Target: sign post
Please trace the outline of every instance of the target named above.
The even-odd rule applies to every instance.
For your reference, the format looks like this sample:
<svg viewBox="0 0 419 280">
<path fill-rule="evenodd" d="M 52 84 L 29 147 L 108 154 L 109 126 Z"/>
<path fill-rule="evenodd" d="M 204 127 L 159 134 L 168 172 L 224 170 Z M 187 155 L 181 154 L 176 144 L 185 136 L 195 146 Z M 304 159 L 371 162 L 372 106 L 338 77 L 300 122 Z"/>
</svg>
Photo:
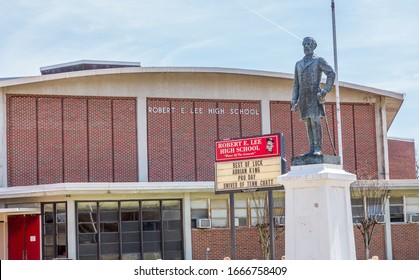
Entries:
<svg viewBox="0 0 419 280">
<path fill-rule="evenodd" d="M 234 204 L 234 192 L 245 192 L 267 190 L 269 197 L 269 215 L 271 239 L 271 259 L 275 258 L 274 243 L 273 204 L 272 190 L 281 188 L 283 186 L 278 183 L 278 178 L 281 174 L 286 173 L 286 167 L 283 150 L 283 134 L 271 134 L 237 139 L 229 139 L 216 141 L 215 186 L 215 194 L 229 193 L 230 197 L 230 221 L 232 252 L 232 259 L 236 259 L 235 223 Z"/>
</svg>

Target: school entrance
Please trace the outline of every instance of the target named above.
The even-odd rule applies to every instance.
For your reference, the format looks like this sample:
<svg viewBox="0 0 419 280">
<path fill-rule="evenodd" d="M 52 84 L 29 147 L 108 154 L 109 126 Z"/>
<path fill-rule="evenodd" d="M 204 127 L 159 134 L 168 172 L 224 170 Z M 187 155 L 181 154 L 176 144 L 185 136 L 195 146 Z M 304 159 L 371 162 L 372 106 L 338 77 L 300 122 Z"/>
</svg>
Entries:
<svg viewBox="0 0 419 280">
<path fill-rule="evenodd" d="M 8 260 L 40 260 L 40 214 L 27 214 L 25 215 L 8 215 L 8 238 L 9 242 L 8 251 Z"/>
</svg>

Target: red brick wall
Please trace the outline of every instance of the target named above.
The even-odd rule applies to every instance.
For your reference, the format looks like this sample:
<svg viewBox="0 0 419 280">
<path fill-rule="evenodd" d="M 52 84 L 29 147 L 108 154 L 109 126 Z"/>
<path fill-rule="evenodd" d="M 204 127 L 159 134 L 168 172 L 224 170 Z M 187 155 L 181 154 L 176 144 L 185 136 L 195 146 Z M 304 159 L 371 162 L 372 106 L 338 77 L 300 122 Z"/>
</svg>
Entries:
<svg viewBox="0 0 419 280">
<path fill-rule="evenodd" d="M 396 260 L 419 260 L 419 223 L 413 223 L 411 224 L 391 224 L 392 249 L 393 259 Z M 385 224 L 379 224 L 375 227 L 370 246 L 370 258 L 373 256 L 377 256 L 381 259 L 386 259 L 385 242 Z M 359 230 L 354 226 L 354 231 L 356 247 L 357 259 L 364 259 L 364 245 L 363 238 Z"/>
<path fill-rule="evenodd" d="M 261 134 L 260 101 L 219 101 L 176 99 L 159 99 L 151 98 L 147 100 L 148 114 L 148 142 L 149 152 L 148 156 L 149 168 L 149 181 L 210 181 L 214 180 L 215 141 L 219 139 L 243 137 Z"/>
<path fill-rule="evenodd" d="M 37 146 L 37 102 L 36 98 L 28 97 L 7 97 L 7 124 L 8 166 L 8 186 L 29 185 L 34 185 L 38 183 L 38 176 L 37 167 L 38 163 Z"/>
<path fill-rule="evenodd" d="M 369 258 L 373 256 L 378 256 L 382 260 L 386 259 L 385 244 L 384 226 L 380 224 L 377 224 L 374 229 L 370 245 L 370 249 Z M 359 229 L 354 225 L 354 232 L 356 251 L 356 257 L 359 261 L 365 259 L 365 254 L 363 237 Z"/>
<path fill-rule="evenodd" d="M 374 106 L 369 104 L 341 104 L 341 119 L 342 129 L 343 157 L 344 169 L 349 172 L 358 174 L 358 179 L 374 179 L 378 177 L 377 173 L 378 167 L 377 159 L 376 138 L 375 117 Z M 290 102 L 275 101 L 271 101 L 270 105 L 271 119 L 271 129 L 272 133 L 278 133 L 282 132 L 284 136 L 287 161 L 290 168 L 291 158 L 306 152 L 308 149 L 308 141 L 304 122 L 299 119 L 299 113 L 290 113 Z M 327 120 L 330 128 L 330 135 L 337 152 L 337 133 L 336 110 L 335 105 L 328 104 L 326 107 Z M 323 153 L 333 155 L 333 148 L 330 142 L 325 121 L 323 119 Z"/>
<path fill-rule="evenodd" d="M 390 175 L 390 179 L 416 179 L 415 152 L 414 141 L 404 141 L 400 140 L 390 139 L 388 141 L 389 161 Z"/>
<path fill-rule="evenodd" d="M 398 260 L 419 260 L 419 223 L 412 223 L 410 224 L 396 224 L 391 226 L 393 259 Z"/>
<path fill-rule="evenodd" d="M 210 259 L 221 259 L 227 256 L 231 256 L 230 235 L 230 229 L 192 229 L 192 255 L 193 259 L 205 259 L 205 254 L 206 248 L 210 248 Z M 419 260 L 419 224 L 392 224 L 392 251 L 394 260 Z M 255 227 L 236 228 L 236 253 L 237 259 L 262 259 L 259 243 L 259 236 Z M 375 227 L 370 246 L 370 257 L 377 256 L 382 260 L 386 259 L 385 245 L 384 224 L 379 224 Z M 364 260 L 364 245 L 362 236 L 359 230 L 354 225 L 354 231 L 356 251 L 356 256 L 358 260 Z M 279 259 L 285 254 L 285 232 L 280 232 L 278 240 L 275 241 L 276 258 Z"/>
<path fill-rule="evenodd" d="M 89 181 L 88 163 L 88 143 L 87 99 L 73 99 L 63 99 L 63 140 L 64 154 L 63 152 L 64 178 L 69 182 L 85 182 Z"/>
<path fill-rule="evenodd" d="M 378 178 L 376 133 L 375 122 L 375 113 L 374 106 L 369 104 L 361 105 L 358 104 L 353 106 L 355 137 L 355 157 L 356 173 L 359 179 L 374 179 Z"/>
<path fill-rule="evenodd" d="M 222 259 L 227 256 L 231 258 L 231 244 L 230 229 L 192 229 L 192 247 L 193 245 L 192 259 L 201 260 L 206 258 L 205 252 L 207 248 L 210 248 L 210 252 L 209 259 Z M 241 260 L 262 259 L 262 255 L 259 243 L 259 235 L 256 227 L 238 227 L 236 230 L 236 258 Z M 277 235 L 280 237 L 275 241 L 275 246 L 276 259 L 280 259 L 285 253 L 284 232 L 277 231 Z"/>
<path fill-rule="evenodd" d="M 67 182 L 91 182 L 106 181 L 110 182 L 137 181 L 136 104 L 135 99 L 131 98 L 60 97 L 48 96 L 21 96 L 7 95 L 8 180 L 9 186 L 44 184 Z"/>
</svg>

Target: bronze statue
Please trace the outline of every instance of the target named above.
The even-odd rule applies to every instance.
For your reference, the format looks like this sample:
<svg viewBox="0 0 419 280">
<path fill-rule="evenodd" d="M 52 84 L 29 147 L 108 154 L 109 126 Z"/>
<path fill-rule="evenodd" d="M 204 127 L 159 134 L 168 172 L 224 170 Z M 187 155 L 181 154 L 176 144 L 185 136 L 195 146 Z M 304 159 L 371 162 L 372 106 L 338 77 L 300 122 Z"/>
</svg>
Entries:
<svg viewBox="0 0 419 280">
<path fill-rule="evenodd" d="M 305 37 L 302 43 L 305 55 L 304 58 L 296 63 L 291 104 L 291 111 L 296 111 L 298 106 L 300 109 L 300 119 L 305 121 L 306 128 L 309 141 L 309 151 L 302 156 L 322 156 L 322 131 L 321 118 L 325 117 L 324 103 L 326 94 L 332 89 L 335 77 L 335 73 L 332 67 L 322 58 L 313 53 L 317 45 L 316 41 L 310 37 Z M 322 90 L 320 86 L 322 73 L 326 74 L 326 82 Z"/>
</svg>

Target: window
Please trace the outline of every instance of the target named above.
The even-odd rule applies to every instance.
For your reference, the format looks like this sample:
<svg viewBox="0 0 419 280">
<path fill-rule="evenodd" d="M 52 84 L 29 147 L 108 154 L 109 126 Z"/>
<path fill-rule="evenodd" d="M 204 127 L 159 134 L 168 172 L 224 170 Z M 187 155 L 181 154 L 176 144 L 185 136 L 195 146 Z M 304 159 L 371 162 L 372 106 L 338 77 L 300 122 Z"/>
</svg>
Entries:
<svg viewBox="0 0 419 280">
<path fill-rule="evenodd" d="M 285 197 L 281 196 L 283 197 L 274 197 L 273 200 L 273 216 L 275 217 L 279 217 L 277 221 L 274 220 L 274 224 L 275 222 L 277 226 L 286 224 L 285 223 Z"/>
<path fill-rule="evenodd" d="M 121 259 L 125 260 L 154 259 L 183 259 L 182 205 L 180 200 L 154 200 L 136 201 L 105 201 L 77 202 L 78 248 L 78 259 L 99 259 L 112 260 Z"/>
<path fill-rule="evenodd" d="M 177 200 L 167 200 L 162 202 L 162 211 L 163 233 L 163 241 L 164 239 L 163 247 L 164 259 L 177 260 L 183 259 L 183 237 L 181 213 L 182 206 L 181 205 L 181 201 Z"/>
<path fill-rule="evenodd" d="M 355 198 L 357 199 L 352 198 L 351 201 L 352 209 L 353 223 L 355 223 L 355 224 L 360 222 L 363 215 L 363 203 L 361 198 Z"/>
<path fill-rule="evenodd" d="M 119 259 L 119 219 L 118 202 L 100 202 L 99 204 L 100 236 L 99 234 L 100 250 L 100 259 L 109 260 L 114 260 Z"/>
<path fill-rule="evenodd" d="M 209 215 L 208 214 L 208 199 L 197 199 L 191 201 L 191 227 L 196 229 L 197 225 L 197 219 L 208 219 Z"/>
<path fill-rule="evenodd" d="M 389 201 L 390 205 L 390 221 L 393 222 L 404 222 L 404 208 L 403 197 L 390 197 Z"/>
<path fill-rule="evenodd" d="M 269 212 L 268 196 L 265 192 L 265 194 L 259 195 L 258 196 L 254 195 L 250 200 L 251 225 L 251 226 L 255 226 L 265 224 L 270 224 L 269 217 L 270 219 Z M 285 197 L 278 192 L 273 192 L 273 203 L 272 207 L 273 213 L 271 214 L 275 217 L 281 217 L 277 222 L 279 226 L 279 222 L 283 223 L 285 220 Z"/>
<path fill-rule="evenodd" d="M 267 192 L 259 192 L 259 194 L 240 195 L 234 201 L 234 211 L 235 219 L 232 221 L 235 226 L 256 226 L 259 224 L 269 224 L 269 216 L 268 197 Z M 192 228 L 197 228 L 197 223 L 195 222 L 199 219 L 211 219 L 211 228 L 226 228 L 230 226 L 229 210 L 228 199 L 217 198 L 195 199 L 191 201 L 191 212 Z M 285 214 L 285 199 L 283 191 L 273 192 L 273 211 L 272 215 L 280 218 L 276 220 L 281 222 L 281 226 L 284 222 Z"/>
<path fill-rule="evenodd" d="M 238 226 L 247 226 L 248 224 L 248 219 L 247 200 L 236 200 L 234 201 L 235 211 L 235 225 Z"/>
<path fill-rule="evenodd" d="M 267 205 L 265 198 L 259 198 L 255 197 L 255 198 L 250 199 L 251 220 L 251 226 L 256 226 L 259 224 L 263 224 L 268 222 L 267 219 L 268 212 Z"/>
<path fill-rule="evenodd" d="M 87 260 L 91 259 L 93 260 L 98 259 L 99 252 L 98 251 L 99 238 L 98 233 L 98 222 L 97 224 L 98 213 L 97 209 L 98 207 L 96 202 L 78 202 L 77 205 L 77 213 L 78 235 L 78 251 L 79 259 L 83 260 Z"/>
<path fill-rule="evenodd" d="M 67 211 L 65 202 L 59 202 L 55 203 L 45 203 L 41 204 L 42 218 L 42 236 L 43 240 L 42 244 L 42 251 L 43 259 L 48 260 L 56 258 L 67 258 Z"/>
<path fill-rule="evenodd" d="M 406 216 L 407 222 L 412 223 L 419 223 L 419 197 L 417 196 L 406 196 L 405 198 L 406 212 Z"/>
<path fill-rule="evenodd" d="M 126 260 L 138 260 L 142 259 L 141 254 L 141 246 L 140 223 L 138 222 L 140 219 L 140 215 L 139 211 L 140 207 L 139 201 L 124 201 L 120 203 L 121 211 L 121 240 L 122 246 L 121 250 L 122 252 L 121 259 Z"/>
<path fill-rule="evenodd" d="M 143 245 L 143 259 L 147 260 L 158 259 L 162 259 L 161 248 L 161 230 L 160 205 L 160 201 L 142 201 L 141 205 L 142 221 Z"/>
<path fill-rule="evenodd" d="M 228 220 L 227 201 L 226 199 L 220 200 L 222 199 L 213 199 L 215 200 L 211 200 L 211 219 L 212 227 L 216 227 L 223 228 L 228 227 Z"/>
<path fill-rule="evenodd" d="M 285 197 L 283 196 L 279 196 L 281 197 L 273 197 L 273 216 L 284 216 L 285 214 Z"/>
<path fill-rule="evenodd" d="M 364 197 L 362 198 L 352 198 L 351 201 L 353 221 L 354 224 L 359 223 L 366 218 L 371 219 L 375 219 L 379 223 L 384 223 L 384 206 L 382 203 L 382 197 Z"/>
</svg>

